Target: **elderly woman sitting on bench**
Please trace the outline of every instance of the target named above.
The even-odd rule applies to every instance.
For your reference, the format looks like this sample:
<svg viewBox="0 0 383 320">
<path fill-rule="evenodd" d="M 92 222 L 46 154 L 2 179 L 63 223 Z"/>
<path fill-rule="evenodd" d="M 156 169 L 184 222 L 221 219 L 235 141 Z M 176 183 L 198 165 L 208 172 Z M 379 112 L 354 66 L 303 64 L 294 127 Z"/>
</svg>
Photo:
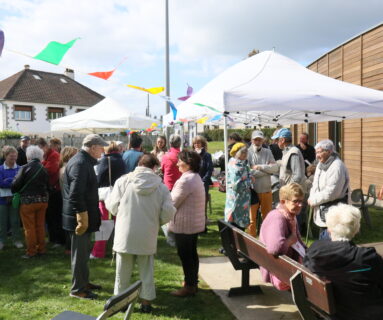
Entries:
<svg viewBox="0 0 383 320">
<path fill-rule="evenodd" d="M 383 258 L 377 254 L 375 248 L 359 247 L 354 244 L 351 240 L 359 232 L 361 215 L 359 210 L 351 205 L 339 204 L 330 208 L 326 216 L 326 223 L 332 241 L 328 241 L 322 240 L 314 242 L 308 250 L 304 260 L 304 265 L 319 276 L 323 277 L 332 282 L 334 293 L 336 314 L 334 315 L 334 319 L 344 320 L 365 319 L 373 320 L 378 319 L 383 319 Z"/>
<path fill-rule="evenodd" d="M 266 217 L 262 224 L 260 232 L 260 241 L 266 245 L 266 249 L 269 254 L 275 255 L 285 255 L 297 261 L 301 262 L 306 248 L 301 239 L 297 222 L 296 215 L 300 214 L 304 198 L 304 193 L 300 185 L 296 183 L 292 183 L 282 187 L 279 192 L 280 202 L 276 209 L 271 211 Z M 261 266 L 260 269 L 263 281 L 272 283 L 278 290 L 289 290 L 290 286 L 282 281 Z"/>
</svg>

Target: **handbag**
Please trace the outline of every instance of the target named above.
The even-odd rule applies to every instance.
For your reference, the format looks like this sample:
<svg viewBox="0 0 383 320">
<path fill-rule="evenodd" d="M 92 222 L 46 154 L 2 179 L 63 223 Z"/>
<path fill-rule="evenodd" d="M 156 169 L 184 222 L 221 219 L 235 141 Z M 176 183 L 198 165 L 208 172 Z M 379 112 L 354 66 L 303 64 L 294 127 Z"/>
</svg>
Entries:
<svg viewBox="0 0 383 320">
<path fill-rule="evenodd" d="M 319 212 L 321 220 L 325 223 L 326 221 L 326 216 L 330 208 L 331 207 L 336 205 L 340 203 L 344 203 L 347 204 L 348 202 L 348 189 L 346 192 L 346 195 L 342 198 L 331 201 L 324 203 L 319 206 Z"/>
<path fill-rule="evenodd" d="M 223 175 L 220 176 L 222 177 L 218 177 L 218 190 L 223 193 L 226 193 L 226 181 L 224 173 Z"/>
<path fill-rule="evenodd" d="M 108 167 L 109 175 L 109 186 L 107 187 L 102 187 L 98 188 L 98 191 L 99 201 L 105 201 L 111 193 L 113 189 L 111 179 L 111 161 L 109 156 L 108 159 L 108 163 L 109 169 Z"/>
<path fill-rule="evenodd" d="M 16 209 L 18 209 L 20 205 L 21 198 L 21 194 L 26 188 L 30 183 L 31 181 L 35 179 L 41 170 L 42 170 L 43 166 L 41 164 L 41 166 L 32 177 L 22 188 L 19 192 L 14 193 L 13 197 L 12 198 L 12 207 Z"/>
</svg>

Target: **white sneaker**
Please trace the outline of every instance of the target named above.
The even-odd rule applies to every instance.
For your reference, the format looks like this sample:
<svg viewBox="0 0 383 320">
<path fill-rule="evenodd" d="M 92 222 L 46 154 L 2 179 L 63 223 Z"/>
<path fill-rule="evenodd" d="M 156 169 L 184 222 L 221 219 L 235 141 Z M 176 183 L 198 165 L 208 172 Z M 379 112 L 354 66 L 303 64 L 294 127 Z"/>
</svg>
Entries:
<svg viewBox="0 0 383 320">
<path fill-rule="evenodd" d="M 100 258 L 95 256 L 91 254 L 90 253 L 90 257 L 88 258 L 93 259 L 100 259 Z"/>
<path fill-rule="evenodd" d="M 22 243 L 19 241 L 15 241 L 14 244 L 15 247 L 19 249 L 23 248 L 24 247 Z"/>
<path fill-rule="evenodd" d="M 0 249 L 1 251 L 4 247 L 4 246 L 3 242 L 0 242 Z"/>
</svg>

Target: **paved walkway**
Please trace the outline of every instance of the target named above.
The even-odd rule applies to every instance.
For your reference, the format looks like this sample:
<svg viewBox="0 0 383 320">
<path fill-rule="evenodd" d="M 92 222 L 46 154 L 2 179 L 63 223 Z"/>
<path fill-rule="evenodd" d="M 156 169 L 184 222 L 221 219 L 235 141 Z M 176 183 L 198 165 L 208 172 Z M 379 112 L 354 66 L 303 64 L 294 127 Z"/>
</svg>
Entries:
<svg viewBox="0 0 383 320">
<path fill-rule="evenodd" d="M 241 271 L 235 271 L 228 259 L 225 257 L 210 257 L 208 258 L 200 258 L 200 265 L 199 274 L 202 278 L 222 300 L 224 303 L 237 319 L 244 320 L 301 320 L 300 316 L 289 292 L 282 292 L 275 289 L 272 285 L 264 284 L 261 279 L 259 270 L 251 270 L 250 275 L 250 285 L 260 284 L 262 286 L 263 294 L 258 295 L 235 297 L 230 298 L 227 296 L 229 288 L 241 286 Z"/>
</svg>

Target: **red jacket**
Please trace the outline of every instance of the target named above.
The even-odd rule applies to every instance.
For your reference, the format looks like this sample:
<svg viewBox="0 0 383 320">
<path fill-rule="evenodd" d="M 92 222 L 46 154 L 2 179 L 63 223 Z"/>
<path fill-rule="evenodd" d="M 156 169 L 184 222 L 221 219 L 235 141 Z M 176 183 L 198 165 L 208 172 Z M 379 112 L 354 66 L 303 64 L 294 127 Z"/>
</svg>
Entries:
<svg viewBox="0 0 383 320">
<path fill-rule="evenodd" d="M 46 169 L 48 173 L 49 177 L 49 185 L 55 189 L 55 190 L 59 190 L 60 189 L 59 182 L 59 166 L 60 154 L 56 151 L 52 149 L 48 149 L 48 152 L 44 155 L 44 159 L 42 162 L 43 165 Z"/>
<path fill-rule="evenodd" d="M 163 156 L 161 164 L 161 168 L 164 176 L 164 184 L 167 186 L 170 191 L 172 190 L 175 183 L 181 176 L 182 175 L 178 168 L 177 164 L 178 160 L 178 154 L 180 151 L 180 149 L 171 147 L 169 151 Z"/>
</svg>

